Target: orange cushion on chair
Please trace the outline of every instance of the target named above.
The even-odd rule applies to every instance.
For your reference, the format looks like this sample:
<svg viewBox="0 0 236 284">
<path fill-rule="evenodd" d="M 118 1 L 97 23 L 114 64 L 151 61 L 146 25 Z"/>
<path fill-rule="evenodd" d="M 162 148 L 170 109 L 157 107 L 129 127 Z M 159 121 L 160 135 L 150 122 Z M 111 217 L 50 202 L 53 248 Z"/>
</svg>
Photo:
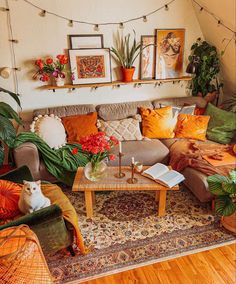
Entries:
<svg viewBox="0 0 236 284">
<path fill-rule="evenodd" d="M 86 114 L 82 115 L 79 115 L 69 116 L 61 118 L 64 126 L 68 135 L 67 140 L 70 143 L 78 143 L 81 137 L 87 136 L 89 135 L 98 133 L 97 122 L 97 112 L 93 112 L 91 113 Z"/>
<path fill-rule="evenodd" d="M 18 207 L 18 203 L 22 187 L 12 182 L 5 180 L 0 180 L 0 219 L 4 220 L 8 219 L 13 218 L 19 214 L 20 214 L 19 208 Z"/>
<path fill-rule="evenodd" d="M 174 130 L 176 123 L 176 118 L 173 118 L 172 106 L 168 106 L 162 108 L 151 110 L 153 109 L 147 109 L 140 107 L 140 111 L 142 118 L 142 132 L 143 136 L 150 138 L 174 138 L 175 132 L 174 134 Z"/>
<path fill-rule="evenodd" d="M 175 137 L 180 138 L 187 138 L 191 139 L 202 140 L 202 141 L 206 140 L 206 133 L 208 124 L 210 117 L 210 116 L 195 115 L 183 114 L 179 114 L 178 117 L 175 133 Z"/>
</svg>

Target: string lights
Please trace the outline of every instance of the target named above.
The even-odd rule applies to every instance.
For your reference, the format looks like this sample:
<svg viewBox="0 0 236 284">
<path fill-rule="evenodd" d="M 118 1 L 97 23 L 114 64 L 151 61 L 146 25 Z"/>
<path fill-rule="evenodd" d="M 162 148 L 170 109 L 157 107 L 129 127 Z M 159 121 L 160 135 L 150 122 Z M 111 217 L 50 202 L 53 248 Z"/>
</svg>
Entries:
<svg viewBox="0 0 236 284">
<path fill-rule="evenodd" d="M 39 15 L 45 18 L 46 14 L 52 15 L 59 18 L 66 20 L 70 23 L 71 20 L 73 24 L 74 23 L 84 24 L 88 25 L 93 26 L 93 27 L 95 31 L 99 31 L 99 27 L 102 26 L 112 25 L 116 25 L 121 29 L 123 29 L 125 24 L 133 21 L 142 20 L 146 23 L 148 17 L 156 13 L 161 10 L 165 9 L 167 12 L 169 9 L 169 5 L 170 5 L 177 0 L 172 0 L 160 7 L 155 10 L 148 13 L 143 16 L 139 16 L 134 18 L 128 19 L 124 21 L 118 22 L 110 22 L 96 23 L 78 20 L 74 19 L 70 19 L 66 17 L 50 11 L 43 9 L 30 1 L 31 0 L 22 0 L 26 3 L 41 11 L 40 12 Z"/>
</svg>

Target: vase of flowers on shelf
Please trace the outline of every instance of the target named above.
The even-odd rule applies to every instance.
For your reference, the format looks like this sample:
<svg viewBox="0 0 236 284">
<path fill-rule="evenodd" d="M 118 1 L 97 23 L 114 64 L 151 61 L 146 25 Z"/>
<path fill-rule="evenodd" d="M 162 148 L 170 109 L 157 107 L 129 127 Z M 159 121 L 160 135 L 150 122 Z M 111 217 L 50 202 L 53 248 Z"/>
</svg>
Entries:
<svg viewBox="0 0 236 284">
<path fill-rule="evenodd" d="M 115 159 L 115 155 L 111 154 L 110 155 L 110 150 L 116 145 L 118 144 L 118 140 L 113 136 L 107 138 L 105 132 L 99 132 L 99 133 L 91 135 L 81 138 L 79 143 L 81 144 L 82 148 L 82 150 L 88 154 L 89 162 L 84 168 L 84 174 L 87 179 L 93 181 L 97 181 L 103 178 L 106 174 L 107 166 L 106 161 L 113 160 Z"/>
<path fill-rule="evenodd" d="M 66 66 L 68 62 L 68 58 L 65 54 L 60 54 L 56 56 L 56 60 L 50 57 L 45 59 L 46 60 L 40 59 L 35 60 L 35 64 L 38 68 L 37 72 L 34 74 L 33 78 L 35 79 L 39 77 L 39 79 L 43 82 L 47 82 L 51 80 L 49 79 L 53 79 L 56 86 L 64 86 L 66 73 L 68 73 L 68 71 L 66 68 Z M 72 73 L 71 78 L 73 81 L 73 75 Z"/>
</svg>

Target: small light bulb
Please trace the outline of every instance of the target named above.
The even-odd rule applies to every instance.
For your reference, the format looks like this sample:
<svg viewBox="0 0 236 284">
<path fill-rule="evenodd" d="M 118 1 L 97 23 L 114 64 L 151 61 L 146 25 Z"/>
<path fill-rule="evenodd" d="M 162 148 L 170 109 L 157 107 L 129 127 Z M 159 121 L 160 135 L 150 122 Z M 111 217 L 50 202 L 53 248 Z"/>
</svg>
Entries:
<svg viewBox="0 0 236 284">
<path fill-rule="evenodd" d="M 94 31 L 99 31 L 99 26 L 100 25 L 96 24 L 94 26 Z"/>
<path fill-rule="evenodd" d="M 121 29 L 124 29 L 124 24 L 121 22 L 119 25 L 120 30 Z"/>
<path fill-rule="evenodd" d="M 143 16 L 143 22 L 147 22 L 147 16 Z"/>
<path fill-rule="evenodd" d="M 169 9 L 168 5 L 166 3 L 165 8 L 165 10 L 168 11 Z"/>
<path fill-rule="evenodd" d="M 69 20 L 68 26 L 73 27 L 73 20 Z"/>
<path fill-rule="evenodd" d="M 200 9 L 200 12 L 202 12 L 204 8 L 202 6 Z"/>
<path fill-rule="evenodd" d="M 222 25 L 221 24 L 221 21 L 219 19 L 218 21 L 218 26 Z"/>
<path fill-rule="evenodd" d="M 42 17 L 45 17 L 46 15 L 46 10 L 42 10 L 39 15 Z"/>
</svg>

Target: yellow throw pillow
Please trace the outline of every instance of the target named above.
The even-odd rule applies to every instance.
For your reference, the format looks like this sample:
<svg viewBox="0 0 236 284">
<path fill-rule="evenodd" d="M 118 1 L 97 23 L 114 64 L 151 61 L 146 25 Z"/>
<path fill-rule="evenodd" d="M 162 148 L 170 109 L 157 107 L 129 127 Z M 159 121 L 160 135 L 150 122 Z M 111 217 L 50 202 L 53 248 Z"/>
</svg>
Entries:
<svg viewBox="0 0 236 284">
<path fill-rule="evenodd" d="M 175 132 L 177 138 L 187 138 L 191 139 L 202 140 L 202 141 L 206 140 L 206 133 L 208 124 L 210 117 L 211 116 L 195 115 L 183 114 L 179 114 Z"/>
<path fill-rule="evenodd" d="M 140 112 L 142 117 L 142 132 L 143 136 L 150 138 L 157 138 L 161 139 L 168 138 L 174 138 L 175 134 L 174 131 L 176 123 L 176 118 L 173 118 L 172 106 L 168 106 L 158 109 L 153 109 L 155 110 L 150 109 L 140 108 Z"/>
</svg>

